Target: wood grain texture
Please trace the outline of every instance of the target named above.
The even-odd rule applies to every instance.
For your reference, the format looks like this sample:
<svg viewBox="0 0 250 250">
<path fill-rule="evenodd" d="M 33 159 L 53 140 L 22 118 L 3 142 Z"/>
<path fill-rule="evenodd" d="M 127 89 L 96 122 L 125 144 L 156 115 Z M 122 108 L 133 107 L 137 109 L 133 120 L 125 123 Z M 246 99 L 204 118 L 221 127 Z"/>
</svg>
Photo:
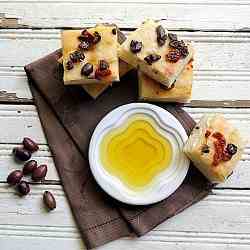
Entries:
<svg viewBox="0 0 250 250">
<path fill-rule="evenodd" d="M 178 32 L 180 38 L 195 41 L 196 53 L 192 101 L 187 105 L 196 107 L 201 106 L 250 107 L 249 80 L 250 75 L 249 71 L 250 53 L 249 49 L 250 39 L 249 33 L 233 33 L 227 32 L 223 33 L 213 32 Z M 32 102 L 32 97 L 27 84 L 26 76 L 22 68 L 26 64 L 43 56 L 53 51 L 60 46 L 60 31 L 56 30 L 0 30 L 0 52 L 4 58 L 0 62 L 0 91 L 7 94 L 0 95 L 0 101 L 5 102 L 9 93 L 15 94 L 17 98 L 9 98 L 12 103 L 14 101 L 27 103 Z"/>
<path fill-rule="evenodd" d="M 113 22 L 122 27 L 136 27 L 140 22 L 146 18 L 161 19 L 167 20 L 167 24 L 170 29 L 205 30 L 249 30 L 250 26 L 249 13 L 249 0 L 232 1 L 198 0 L 186 1 L 180 0 L 176 1 L 172 0 L 168 1 L 160 0 L 138 0 L 134 1 L 118 0 L 93 0 L 95 1 L 65 0 L 61 1 L 57 0 L 44 0 L 40 1 L 30 0 L 0 0 L 0 9 L 2 13 L 14 16 L 18 19 L 21 25 L 25 25 L 31 27 L 49 28 L 60 27 L 80 27 L 83 25 L 91 26 L 96 23 L 101 22 Z"/>
</svg>

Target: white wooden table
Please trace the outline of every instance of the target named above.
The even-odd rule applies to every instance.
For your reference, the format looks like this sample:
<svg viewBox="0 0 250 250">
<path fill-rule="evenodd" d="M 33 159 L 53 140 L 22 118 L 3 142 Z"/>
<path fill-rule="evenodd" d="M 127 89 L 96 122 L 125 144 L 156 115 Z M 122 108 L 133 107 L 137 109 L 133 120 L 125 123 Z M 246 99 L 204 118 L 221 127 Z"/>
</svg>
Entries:
<svg viewBox="0 0 250 250">
<path fill-rule="evenodd" d="M 196 121 L 203 114 L 209 112 L 221 112 L 249 138 L 250 130 L 250 0 L 168 0 L 41 0 L 0 0 L 0 37 L 0 230 L 0 250 L 47 250 L 52 249 L 79 250 L 84 248 L 61 186 L 45 137 L 43 133 L 22 66 L 51 52 L 60 46 L 59 36 L 61 28 L 90 26 L 100 22 L 114 22 L 128 31 L 146 18 L 162 19 L 164 24 L 171 30 L 177 31 L 180 37 L 195 41 L 196 53 L 193 99 L 185 108 Z M 164 223 L 142 238 L 136 239 L 122 239 L 106 245 L 99 249 L 126 250 L 130 249 L 181 250 L 250 249 L 250 144 L 248 144 L 238 168 L 227 182 L 219 186 L 204 200 Z M 49 167 L 46 185 L 32 185 L 32 194 L 20 199 L 6 183 L 6 177 L 11 170 L 21 168 L 12 160 L 11 149 L 20 142 L 24 136 L 29 136 L 41 143 L 41 150 L 33 157 L 40 163 L 47 163 Z M 56 210 L 48 214 L 42 206 L 41 197 L 44 190 L 52 190 L 56 197 L 58 206 Z"/>
</svg>

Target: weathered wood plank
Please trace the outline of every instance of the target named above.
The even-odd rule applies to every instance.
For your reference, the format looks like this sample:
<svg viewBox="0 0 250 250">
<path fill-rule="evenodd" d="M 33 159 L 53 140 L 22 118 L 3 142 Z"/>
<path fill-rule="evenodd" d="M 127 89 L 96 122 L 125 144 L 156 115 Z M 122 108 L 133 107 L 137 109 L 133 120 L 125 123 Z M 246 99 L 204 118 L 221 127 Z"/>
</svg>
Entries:
<svg viewBox="0 0 250 250">
<path fill-rule="evenodd" d="M 247 249 L 250 243 L 250 230 L 249 226 L 250 220 L 250 191 L 214 190 L 214 192 L 205 199 L 176 216 L 163 223 L 145 236 L 138 239 L 123 239 L 112 243 L 98 249 L 118 249 L 121 249 L 137 249 L 148 248 L 155 245 L 154 249 L 183 249 L 197 249 L 202 243 L 203 249 L 216 249 L 215 246 L 221 249 L 235 249 L 236 245 L 241 247 L 236 249 Z M 70 246 L 74 246 L 74 249 L 82 249 L 83 247 L 78 231 L 75 226 L 71 212 L 60 185 L 32 186 L 31 194 L 23 198 L 18 197 L 13 189 L 4 184 L 0 184 L 1 203 L 0 204 L 0 241 L 5 250 L 13 249 L 15 243 L 4 240 L 6 238 L 21 242 L 25 239 L 30 241 L 29 245 L 35 250 L 39 249 L 54 240 L 56 246 L 63 250 Z M 46 212 L 42 203 L 42 194 L 44 190 L 49 190 L 53 192 L 57 200 L 57 209 L 50 213 Z M 17 248 L 22 250 L 24 245 L 27 247 L 27 243 Z"/>
<path fill-rule="evenodd" d="M 222 33 L 214 32 L 210 33 L 202 32 L 178 32 L 181 38 L 195 41 L 196 50 L 194 80 L 192 102 L 186 105 L 191 106 L 217 106 L 250 107 L 249 80 L 250 74 L 249 69 L 250 55 L 249 51 L 250 35 L 247 33 Z M 0 30 L 0 52 L 3 58 L 0 62 L 0 101 L 5 102 L 20 102 L 27 103 L 32 102 L 32 97 L 27 84 L 26 76 L 22 68 L 24 65 L 53 51 L 60 46 L 59 38 L 61 33 L 57 30 Z"/>
<path fill-rule="evenodd" d="M 249 61 L 250 57 L 249 52 L 250 34 L 248 33 L 235 33 L 225 32 L 221 33 L 215 32 L 177 32 L 180 38 L 194 41 L 196 50 L 195 61 L 195 70 L 209 71 L 212 75 L 213 71 L 227 71 L 232 74 L 238 71 L 244 73 L 249 72 Z M 22 66 L 47 54 L 60 47 L 60 32 L 56 30 L 0 30 L 0 43 L 1 41 L 0 51 L 3 59 L 0 63 L 0 66 L 4 67 L 9 66 Z"/>
<path fill-rule="evenodd" d="M 249 30 L 250 26 L 249 9 L 250 0 L 230 1 L 217 1 L 211 0 L 207 1 L 201 0 L 186 1 L 142 0 L 133 1 L 119 0 L 97 0 L 93 1 L 67 0 L 60 1 L 56 0 L 44 0 L 38 2 L 34 0 L 0 0 L 0 7 L 1 13 L 17 18 L 14 21 L 21 25 L 32 27 L 80 27 L 83 25 L 91 26 L 99 22 L 112 22 L 122 27 L 136 27 L 140 22 L 146 18 L 161 19 L 166 19 L 169 29 L 219 30 Z"/>
</svg>

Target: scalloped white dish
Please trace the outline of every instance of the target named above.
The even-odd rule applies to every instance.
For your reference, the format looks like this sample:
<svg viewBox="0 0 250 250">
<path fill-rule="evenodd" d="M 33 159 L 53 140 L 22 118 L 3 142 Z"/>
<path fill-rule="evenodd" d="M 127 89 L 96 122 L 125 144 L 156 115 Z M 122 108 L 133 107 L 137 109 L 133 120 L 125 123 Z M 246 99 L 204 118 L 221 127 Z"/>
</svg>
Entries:
<svg viewBox="0 0 250 250">
<path fill-rule="evenodd" d="M 102 188 L 107 193 L 114 198 L 122 202 L 133 205 L 145 205 L 158 202 L 170 196 L 182 183 L 188 171 L 189 165 L 189 161 L 182 151 L 184 144 L 188 137 L 184 129 L 178 120 L 171 114 L 167 111 L 155 105 L 144 103 L 132 103 L 116 108 L 105 116 L 96 127 L 91 139 L 89 147 L 89 161 L 91 170 L 97 182 Z M 172 149 L 172 157 L 169 166 L 153 177 L 149 184 L 140 189 L 132 189 L 117 176 L 111 174 L 103 164 L 101 157 L 100 145 L 104 137 L 111 131 L 121 127 L 124 124 L 132 117 L 140 117 L 140 116 L 149 121 L 154 121 L 150 123 L 159 134 L 170 142 Z"/>
</svg>

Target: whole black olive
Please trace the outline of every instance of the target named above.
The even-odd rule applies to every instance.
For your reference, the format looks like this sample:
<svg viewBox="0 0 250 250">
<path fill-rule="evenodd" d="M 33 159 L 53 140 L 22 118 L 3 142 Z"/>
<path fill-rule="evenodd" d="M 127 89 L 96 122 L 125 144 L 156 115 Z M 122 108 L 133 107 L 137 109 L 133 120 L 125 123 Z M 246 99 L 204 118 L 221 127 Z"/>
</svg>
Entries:
<svg viewBox="0 0 250 250">
<path fill-rule="evenodd" d="M 43 201 L 46 206 L 49 210 L 52 210 L 56 208 L 56 201 L 52 193 L 48 191 L 45 191 L 43 195 Z"/>
<path fill-rule="evenodd" d="M 37 167 L 37 162 L 35 160 L 31 160 L 27 162 L 26 162 L 23 168 L 23 174 L 26 175 L 31 174 Z"/>
<path fill-rule="evenodd" d="M 18 147 L 17 147 L 13 149 L 13 153 L 16 159 L 17 159 L 21 161 L 26 161 L 30 159 L 31 157 L 31 152 L 24 148 Z"/>
<path fill-rule="evenodd" d="M 31 152 L 32 153 L 38 150 L 39 148 L 38 144 L 31 139 L 27 137 L 26 136 L 23 140 L 23 144 L 24 148 Z"/>
<path fill-rule="evenodd" d="M 43 164 L 44 165 L 41 165 L 35 169 L 34 170 L 32 174 L 32 180 L 36 181 L 40 181 L 44 179 L 47 173 L 47 165 Z"/>
<path fill-rule="evenodd" d="M 18 192 L 22 195 L 26 195 L 30 192 L 30 188 L 29 184 L 25 181 L 21 181 L 17 186 L 17 188 Z"/>
<path fill-rule="evenodd" d="M 11 185 L 15 185 L 19 183 L 21 180 L 23 176 L 23 174 L 21 170 L 16 170 L 12 171 L 8 176 L 7 179 L 7 183 Z"/>
</svg>

